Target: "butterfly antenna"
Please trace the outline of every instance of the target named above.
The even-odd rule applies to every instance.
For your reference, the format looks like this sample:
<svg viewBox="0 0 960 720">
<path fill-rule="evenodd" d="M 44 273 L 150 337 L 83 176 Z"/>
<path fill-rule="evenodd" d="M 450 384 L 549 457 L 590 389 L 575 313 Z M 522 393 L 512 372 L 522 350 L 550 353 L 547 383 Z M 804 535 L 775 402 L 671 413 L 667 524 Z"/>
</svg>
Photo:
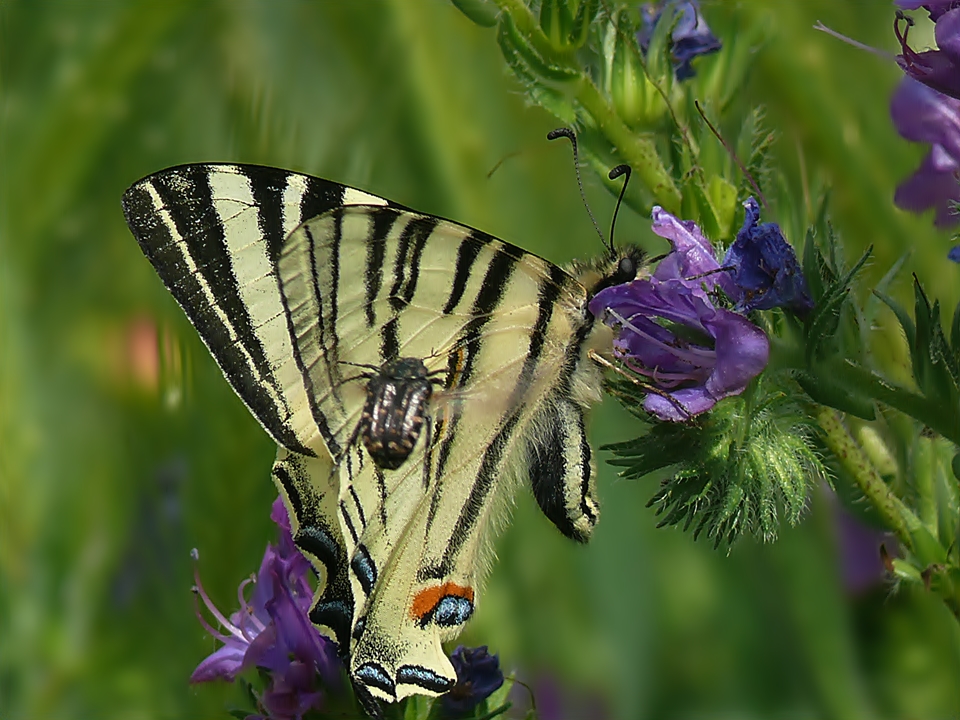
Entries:
<svg viewBox="0 0 960 720">
<path fill-rule="evenodd" d="M 522 151 L 518 150 L 508 153 L 500 158 L 487 174 L 486 177 L 489 180 L 500 167 L 507 161 L 522 154 Z"/>
<path fill-rule="evenodd" d="M 558 128 L 547 133 L 547 140 L 554 140 L 562 136 L 569 139 L 572 145 L 575 164 L 575 171 L 582 200 L 590 218 L 601 241 L 606 246 L 607 243 L 593 214 L 587 202 L 581 176 L 579 169 L 579 164 L 578 147 L 576 137 L 573 131 L 568 128 Z"/>
<path fill-rule="evenodd" d="M 769 209 L 769 206 L 763 194 L 753 176 L 747 169 L 739 157 L 730 145 L 726 141 L 707 117 L 699 101 L 695 100 L 695 106 L 701 117 L 715 136 L 721 143 L 729 155 L 736 163 L 741 171 L 748 180 L 760 199 L 765 209 Z"/>
<path fill-rule="evenodd" d="M 617 203 L 615 207 L 611 224 L 609 249 L 612 257 L 616 257 L 616 252 L 614 244 L 614 235 L 616 219 L 623 200 L 628 183 L 632 173 L 630 166 L 625 164 L 621 164 L 613 168 L 608 175 L 609 180 L 613 180 L 622 175 L 626 176 L 619 195 Z"/>
</svg>

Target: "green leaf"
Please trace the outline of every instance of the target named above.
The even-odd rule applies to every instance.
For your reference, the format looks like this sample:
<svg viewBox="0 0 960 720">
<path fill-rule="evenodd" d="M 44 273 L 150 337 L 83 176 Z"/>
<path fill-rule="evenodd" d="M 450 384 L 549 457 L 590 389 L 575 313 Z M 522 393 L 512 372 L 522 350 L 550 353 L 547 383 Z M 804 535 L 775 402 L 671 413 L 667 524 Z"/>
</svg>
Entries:
<svg viewBox="0 0 960 720">
<path fill-rule="evenodd" d="M 709 180 L 706 193 L 718 225 L 718 235 L 712 236 L 719 240 L 733 237 L 733 223 L 737 208 L 737 189 L 730 182 L 718 175 L 714 175 Z"/>
<path fill-rule="evenodd" d="M 716 209 L 713 204 L 710 197 L 704 188 L 698 176 L 691 175 L 685 187 L 686 193 L 690 195 L 696 206 L 696 214 L 701 228 L 706 236 L 710 238 L 719 238 L 728 237 L 724 231 Z"/>
<path fill-rule="evenodd" d="M 960 370 L 955 367 L 941 326 L 938 301 L 931 305 L 916 276 L 914 280 L 916 334 L 912 355 L 914 362 L 914 373 L 919 387 L 929 397 L 941 399 L 951 407 L 955 407 Z"/>
<path fill-rule="evenodd" d="M 803 371 L 799 371 L 794 374 L 797 382 L 812 399 L 819 403 L 853 415 L 866 421 L 872 421 L 876 419 L 876 407 L 874 402 L 871 398 L 860 395 L 840 383 L 834 382 L 822 374 L 817 374 Z"/>
<path fill-rule="evenodd" d="M 916 332 L 915 324 L 904 307 L 891 297 L 887 295 L 879 290 L 875 290 L 874 295 L 890 308 L 894 313 L 897 318 L 906 337 L 908 345 L 912 352 L 915 344 Z"/>
<path fill-rule="evenodd" d="M 526 87 L 533 99 L 565 124 L 572 125 L 577 122 L 577 114 L 571 99 L 566 93 L 543 84 L 533 68 L 529 64 L 526 57 L 515 46 L 508 33 L 504 31 L 505 21 L 501 19 L 497 37 L 504 59 L 517 77 Z M 511 19 L 506 22 L 512 24 Z"/>
<path fill-rule="evenodd" d="M 844 276 L 831 285 L 825 285 L 825 291 L 806 322 L 806 334 L 807 340 L 806 353 L 808 364 L 816 357 L 822 357 L 828 339 L 832 339 L 840 325 L 842 306 L 848 298 L 851 284 L 854 277 L 864 265 L 873 251 L 870 245 L 850 271 Z"/>
<path fill-rule="evenodd" d="M 475 23 L 482 27 L 494 27 L 497 23 L 499 13 L 499 9 L 494 3 L 489 0 L 452 0 L 453 4 L 465 15 Z"/>
<path fill-rule="evenodd" d="M 565 83 L 578 79 L 582 76 L 580 70 L 575 67 L 560 65 L 543 57 L 526 38 L 514 22 L 512 16 L 508 13 L 504 13 L 500 16 L 497 38 L 501 48 L 505 56 L 510 52 L 520 57 L 529 69 L 526 75 L 538 81 L 556 83 Z"/>
<path fill-rule="evenodd" d="M 573 18 L 569 8 L 567 0 L 541 0 L 539 21 L 540 26 L 547 38 L 554 47 L 561 51 L 566 49 L 573 26 Z"/>
<path fill-rule="evenodd" d="M 953 353 L 956 357 L 960 352 L 960 304 L 959 302 L 954 311 L 951 325 L 950 344 Z"/>
<path fill-rule="evenodd" d="M 599 0 L 580 0 L 578 10 L 571 29 L 569 42 L 570 48 L 577 49 L 583 46 L 586 42 L 589 35 L 590 26 L 594 19 L 599 9 L 600 4 Z"/>
</svg>

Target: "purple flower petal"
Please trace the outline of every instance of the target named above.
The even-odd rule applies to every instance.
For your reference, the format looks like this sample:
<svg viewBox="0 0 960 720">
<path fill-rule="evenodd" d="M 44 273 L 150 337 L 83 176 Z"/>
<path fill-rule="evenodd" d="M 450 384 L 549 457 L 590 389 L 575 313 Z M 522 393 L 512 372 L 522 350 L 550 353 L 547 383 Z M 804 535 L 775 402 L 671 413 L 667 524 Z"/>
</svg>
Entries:
<svg viewBox="0 0 960 720">
<path fill-rule="evenodd" d="M 692 60 L 699 56 L 714 53 L 721 49 L 722 43 L 711 31 L 702 15 L 697 2 L 681 2 L 679 6 L 679 15 L 672 33 L 673 46 L 672 53 L 675 65 L 675 74 L 677 79 L 682 81 L 695 75 L 692 65 Z"/>
<path fill-rule="evenodd" d="M 268 544 L 258 572 L 254 589 L 249 601 L 244 599 L 244 592 L 251 579 L 244 580 L 238 592 L 240 608 L 227 619 L 212 604 L 197 580 L 197 590 L 210 612 L 230 635 L 222 635 L 205 625 L 224 645 L 202 662 L 191 676 L 191 682 L 203 682 L 219 678 L 233 680 L 238 673 L 256 667 L 269 672 L 269 683 L 260 700 L 267 717 L 277 720 L 284 718 L 299 718 L 311 709 L 319 709 L 322 696 L 319 686 L 336 684 L 340 681 L 342 668 L 336 655 L 335 644 L 320 634 L 308 618 L 313 594 L 308 577 L 312 573 L 309 563 L 296 548 L 290 536 L 289 520 L 283 505 L 279 501 L 274 504 L 272 516 L 279 526 L 281 537 L 279 547 Z"/>
<path fill-rule="evenodd" d="M 441 700 L 442 706 L 447 714 L 457 716 L 467 714 L 481 702 L 502 686 L 504 679 L 499 663 L 498 655 L 489 655 L 487 647 L 469 648 L 459 645 L 449 657 L 457 675 L 457 683 Z"/>
<path fill-rule="evenodd" d="M 673 279 L 687 280 L 697 285 L 703 284 L 710 290 L 718 284 L 729 297 L 739 297 L 736 287 L 725 272 L 721 272 L 713 246 L 694 222 L 680 220 L 657 205 L 652 209 L 653 231 L 670 242 L 673 251 L 659 263 L 654 275 L 658 279 L 664 280 Z"/>
<path fill-rule="evenodd" d="M 719 51 L 722 46 L 721 41 L 712 33 L 700 11 L 699 4 L 692 0 L 668 0 L 667 4 L 675 7 L 674 24 L 671 35 L 674 72 L 677 80 L 684 80 L 696 75 L 691 62 L 697 57 Z M 643 53 L 647 52 L 657 24 L 663 15 L 664 4 L 654 4 L 648 3 L 640 7 L 642 25 L 636 36 Z"/>
<path fill-rule="evenodd" d="M 922 7 L 928 11 L 931 19 L 935 21 L 946 12 L 956 7 L 960 7 L 960 3 L 956 0 L 897 0 L 896 4 L 902 9 L 907 10 L 916 10 Z"/>
<path fill-rule="evenodd" d="M 233 640 L 229 641 L 202 661 L 193 672 L 189 679 L 189 683 L 198 683 L 207 682 L 217 679 L 223 679 L 229 681 L 233 681 L 236 675 L 241 669 L 247 646 Z"/>
<path fill-rule="evenodd" d="M 702 386 L 689 388 L 672 391 L 666 397 L 653 393 L 649 393 L 644 400 L 644 409 L 662 420 L 673 422 L 684 422 L 711 409 L 718 401 Z"/>
<path fill-rule="evenodd" d="M 960 100 L 948 97 L 910 78 L 904 78 L 891 100 L 891 116 L 898 131 L 905 139 L 931 144 L 931 149 L 916 172 L 899 186 L 894 197 L 895 204 L 900 208 L 914 212 L 922 212 L 932 208 L 936 209 L 935 225 L 942 227 L 960 221 L 952 209 L 950 201 L 960 201 L 960 180 L 956 177 L 960 169 Z"/>
<path fill-rule="evenodd" d="M 892 120 L 899 134 L 907 140 L 934 145 L 941 145 L 952 158 L 960 158 L 960 101 L 943 95 L 910 78 L 904 78 L 894 93 L 890 108 Z"/>
<path fill-rule="evenodd" d="M 901 34 L 900 27 L 902 18 L 898 18 L 895 28 L 902 52 L 897 57 L 897 61 L 903 71 L 910 77 L 937 91 L 960 100 L 960 8 L 955 8 L 937 15 L 935 31 L 938 49 L 916 52 L 908 45 L 909 21 Z"/>
<path fill-rule="evenodd" d="M 759 374 L 767 364 L 769 356 L 769 341 L 764 331 L 741 315 L 724 309 L 718 309 L 714 315 L 703 320 L 706 327 L 715 337 L 717 357 L 714 369 L 706 383 L 707 389 L 716 400 L 741 393 L 752 378 Z"/>
<path fill-rule="evenodd" d="M 662 280 L 653 277 L 605 289 L 597 294 L 591 303 L 591 310 L 619 329 L 614 345 L 615 354 L 659 391 L 648 393 L 643 406 L 663 420 L 683 421 L 708 410 L 720 399 L 742 392 L 751 379 L 761 372 L 767 362 L 770 346 L 763 331 L 738 313 L 714 307 L 704 289 L 678 279 Z"/>
<path fill-rule="evenodd" d="M 902 209 L 920 213 L 935 207 L 936 211 L 934 224 L 938 227 L 944 227 L 960 222 L 960 217 L 952 207 L 951 202 L 960 202 L 960 182 L 957 178 L 960 164 L 948 155 L 942 146 L 934 146 L 924 159 L 917 171 L 897 187 L 894 197 L 895 204 Z"/>
</svg>

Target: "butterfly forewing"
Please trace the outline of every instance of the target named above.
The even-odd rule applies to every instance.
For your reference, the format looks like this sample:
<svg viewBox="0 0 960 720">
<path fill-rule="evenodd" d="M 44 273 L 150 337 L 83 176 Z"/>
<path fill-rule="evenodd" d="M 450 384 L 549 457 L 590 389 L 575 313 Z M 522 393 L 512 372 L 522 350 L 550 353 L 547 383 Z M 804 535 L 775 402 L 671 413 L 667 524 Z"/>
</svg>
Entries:
<svg viewBox="0 0 960 720">
<path fill-rule="evenodd" d="M 583 410 L 596 399 L 598 378 L 584 351 L 596 339 L 585 288 L 555 265 L 479 231 L 413 211 L 341 185 L 273 169 L 244 166 L 184 166 L 145 179 L 130 189 L 123 200 L 128 221 L 147 255 L 202 336 L 232 385 L 281 448 L 273 474 L 290 510 L 296 540 L 323 576 L 312 616 L 319 628 L 340 643 L 353 677 L 378 698 L 392 701 L 413 693 L 440 694 L 457 680 L 440 642 L 455 636 L 472 614 L 492 552 L 491 542 L 519 479 L 527 477 L 544 512 L 566 535 L 584 541 L 597 519 L 592 463 L 583 425 Z M 429 432 L 416 432 L 409 452 L 394 469 L 375 462 L 359 436 L 362 413 L 372 395 L 367 381 L 357 379 L 357 366 L 382 369 L 399 358 L 418 359 L 434 382 L 433 398 L 424 405 Z"/>
<path fill-rule="evenodd" d="M 310 412 L 309 391 L 296 364 L 276 272 L 276 259 L 288 234 L 304 221 L 341 205 L 348 199 L 384 204 L 387 201 L 326 181 L 273 168 L 243 165 L 186 165 L 162 171 L 135 184 L 124 194 L 123 203 L 126 219 L 143 251 L 200 334 L 235 391 L 277 443 L 301 454 L 314 455 L 322 445 L 322 434 Z"/>
</svg>

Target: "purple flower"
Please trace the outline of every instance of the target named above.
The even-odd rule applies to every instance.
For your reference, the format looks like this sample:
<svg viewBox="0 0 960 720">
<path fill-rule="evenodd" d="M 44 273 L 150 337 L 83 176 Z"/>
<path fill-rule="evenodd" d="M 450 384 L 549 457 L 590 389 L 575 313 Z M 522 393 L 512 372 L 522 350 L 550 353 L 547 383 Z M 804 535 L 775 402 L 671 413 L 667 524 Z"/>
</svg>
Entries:
<svg viewBox="0 0 960 720">
<path fill-rule="evenodd" d="M 812 309 L 813 305 L 794 250 L 786 241 L 779 226 L 775 223 L 758 224 L 760 212 L 756 200 L 751 196 L 744 204 L 746 215 L 744 224 L 727 253 L 723 264 L 731 272 L 732 282 L 738 287 L 739 295 L 730 296 L 738 299 L 736 310 L 746 312 L 757 309 L 763 310 L 778 307 L 785 307 L 799 313 Z"/>
<path fill-rule="evenodd" d="M 930 16 L 936 21 L 935 34 L 938 49 L 918 53 L 910 48 L 908 42 L 908 34 L 912 21 L 899 13 L 895 25 L 895 32 L 901 45 L 902 53 L 897 56 L 897 62 L 908 76 L 939 92 L 954 98 L 960 99 L 960 4 L 939 2 L 931 3 L 901 2 L 900 4 L 911 9 L 922 5 L 930 12 Z M 905 29 L 901 32 L 900 25 L 903 20 Z"/>
<path fill-rule="evenodd" d="M 460 716 L 468 714 L 481 702 L 502 686 L 504 677 L 499 665 L 498 655 L 490 655 L 486 646 L 475 648 L 467 648 L 461 645 L 456 648 L 450 657 L 458 678 L 457 682 L 451 690 L 441 698 L 442 707 L 447 714 L 454 716 Z"/>
<path fill-rule="evenodd" d="M 960 201 L 960 105 L 960 100 L 946 96 L 908 77 L 903 80 L 891 99 L 891 115 L 898 132 L 908 140 L 930 144 L 931 148 L 918 170 L 898 187 L 894 198 L 897 207 L 914 212 L 922 212 L 932 208 L 936 209 L 935 225 L 944 226 L 960 221 L 950 203 Z"/>
<path fill-rule="evenodd" d="M 837 528 L 841 576 L 845 590 L 852 595 L 860 594 L 883 582 L 886 574 L 880 548 L 884 545 L 889 548 L 896 548 L 896 543 L 891 533 L 869 527 L 853 516 L 838 504 L 837 512 Z"/>
<path fill-rule="evenodd" d="M 191 683 L 207 682 L 218 678 L 233 681 L 239 673 L 254 667 L 266 670 L 270 678 L 269 686 L 258 699 L 265 717 L 277 719 L 298 718 L 312 708 L 319 708 L 322 697 L 321 685 L 334 686 L 341 681 L 341 668 L 334 643 L 321 635 L 310 621 L 308 615 L 313 595 L 309 582 L 310 564 L 294 546 L 285 509 L 279 498 L 274 504 L 271 517 L 282 528 L 279 546 L 268 544 L 256 580 L 249 578 L 240 583 L 238 594 L 241 607 L 227 619 L 211 601 L 196 574 L 196 591 L 206 607 L 227 634 L 215 630 L 199 615 L 202 625 L 224 645 L 201 662 L 189 679 Z M 248 602 L 243 593 L 251 582 L 256 585 Z"/>
<path fill-rule="evenodd" d="M 955 263 L 960 263 L 960 245 L 952 247 L 947 255 L 948 259 Z"/>
<path fill-rule="evenodd" d="M 828 487 L 824 488 L 833 515 L 837 544 L 840 575 L 845 590 L 852 595 L 858 595 L 882 583 L 888 577 L 881 547 L 885 547 L 887 553 L 898 554 L 898 548 L 895 538 L 891 533 L 868 526 L 844 507 L 835 493 Z"/>
<path fill-rule="evenodd" d="M 673 9 L 674 24 L 671 35 L 674 72 L 677 80 L 684 80 L 694 76 L 695 72 L 692 67 L 692 60 L 697 57 L 719 51 L 722 46 L 721 42 L 711 31 L 701 13 L 698 3 L 694 1 L 667 0 L 666 3 L 646 4 L 640 7 L 642 25 L 636 36 L 642 51 L 646 54 L 657 24 L 668 6 Z"/>
<path fill-rule="evenodd" d="M 769 343 L 763 331 L 740 314 L 714 306 L 708 291 L 717 286 L 738 298 L 736 288 L 714 257 L 712 248 L 695 223 L 681 221 L 656 206 L 653 211 L 653 230 L 670 241 L 674 249 L 660 264 L 653 276 L 602 290 L 590 301 L 590 312 L 620 330 L 613 351 L 630 369 L 645 377 L 655 390 L 647 394 L 643 407 L 663 420 L 683 421 L 708 410 L 720 399 L 741 393 L 752 378 L 762 371 L 768 361 Z"/>
<path fill-rule="evenodd" d="M 960 8 L 960 1 L 956 0 L 897 0 L 896 4 L 901 8 L 905 10 L 916 10 L 922 7 L 928 12 L 930 17 L 933 21 L 937 21 L 944 13 L 956 8 Z"/>
</svg>

